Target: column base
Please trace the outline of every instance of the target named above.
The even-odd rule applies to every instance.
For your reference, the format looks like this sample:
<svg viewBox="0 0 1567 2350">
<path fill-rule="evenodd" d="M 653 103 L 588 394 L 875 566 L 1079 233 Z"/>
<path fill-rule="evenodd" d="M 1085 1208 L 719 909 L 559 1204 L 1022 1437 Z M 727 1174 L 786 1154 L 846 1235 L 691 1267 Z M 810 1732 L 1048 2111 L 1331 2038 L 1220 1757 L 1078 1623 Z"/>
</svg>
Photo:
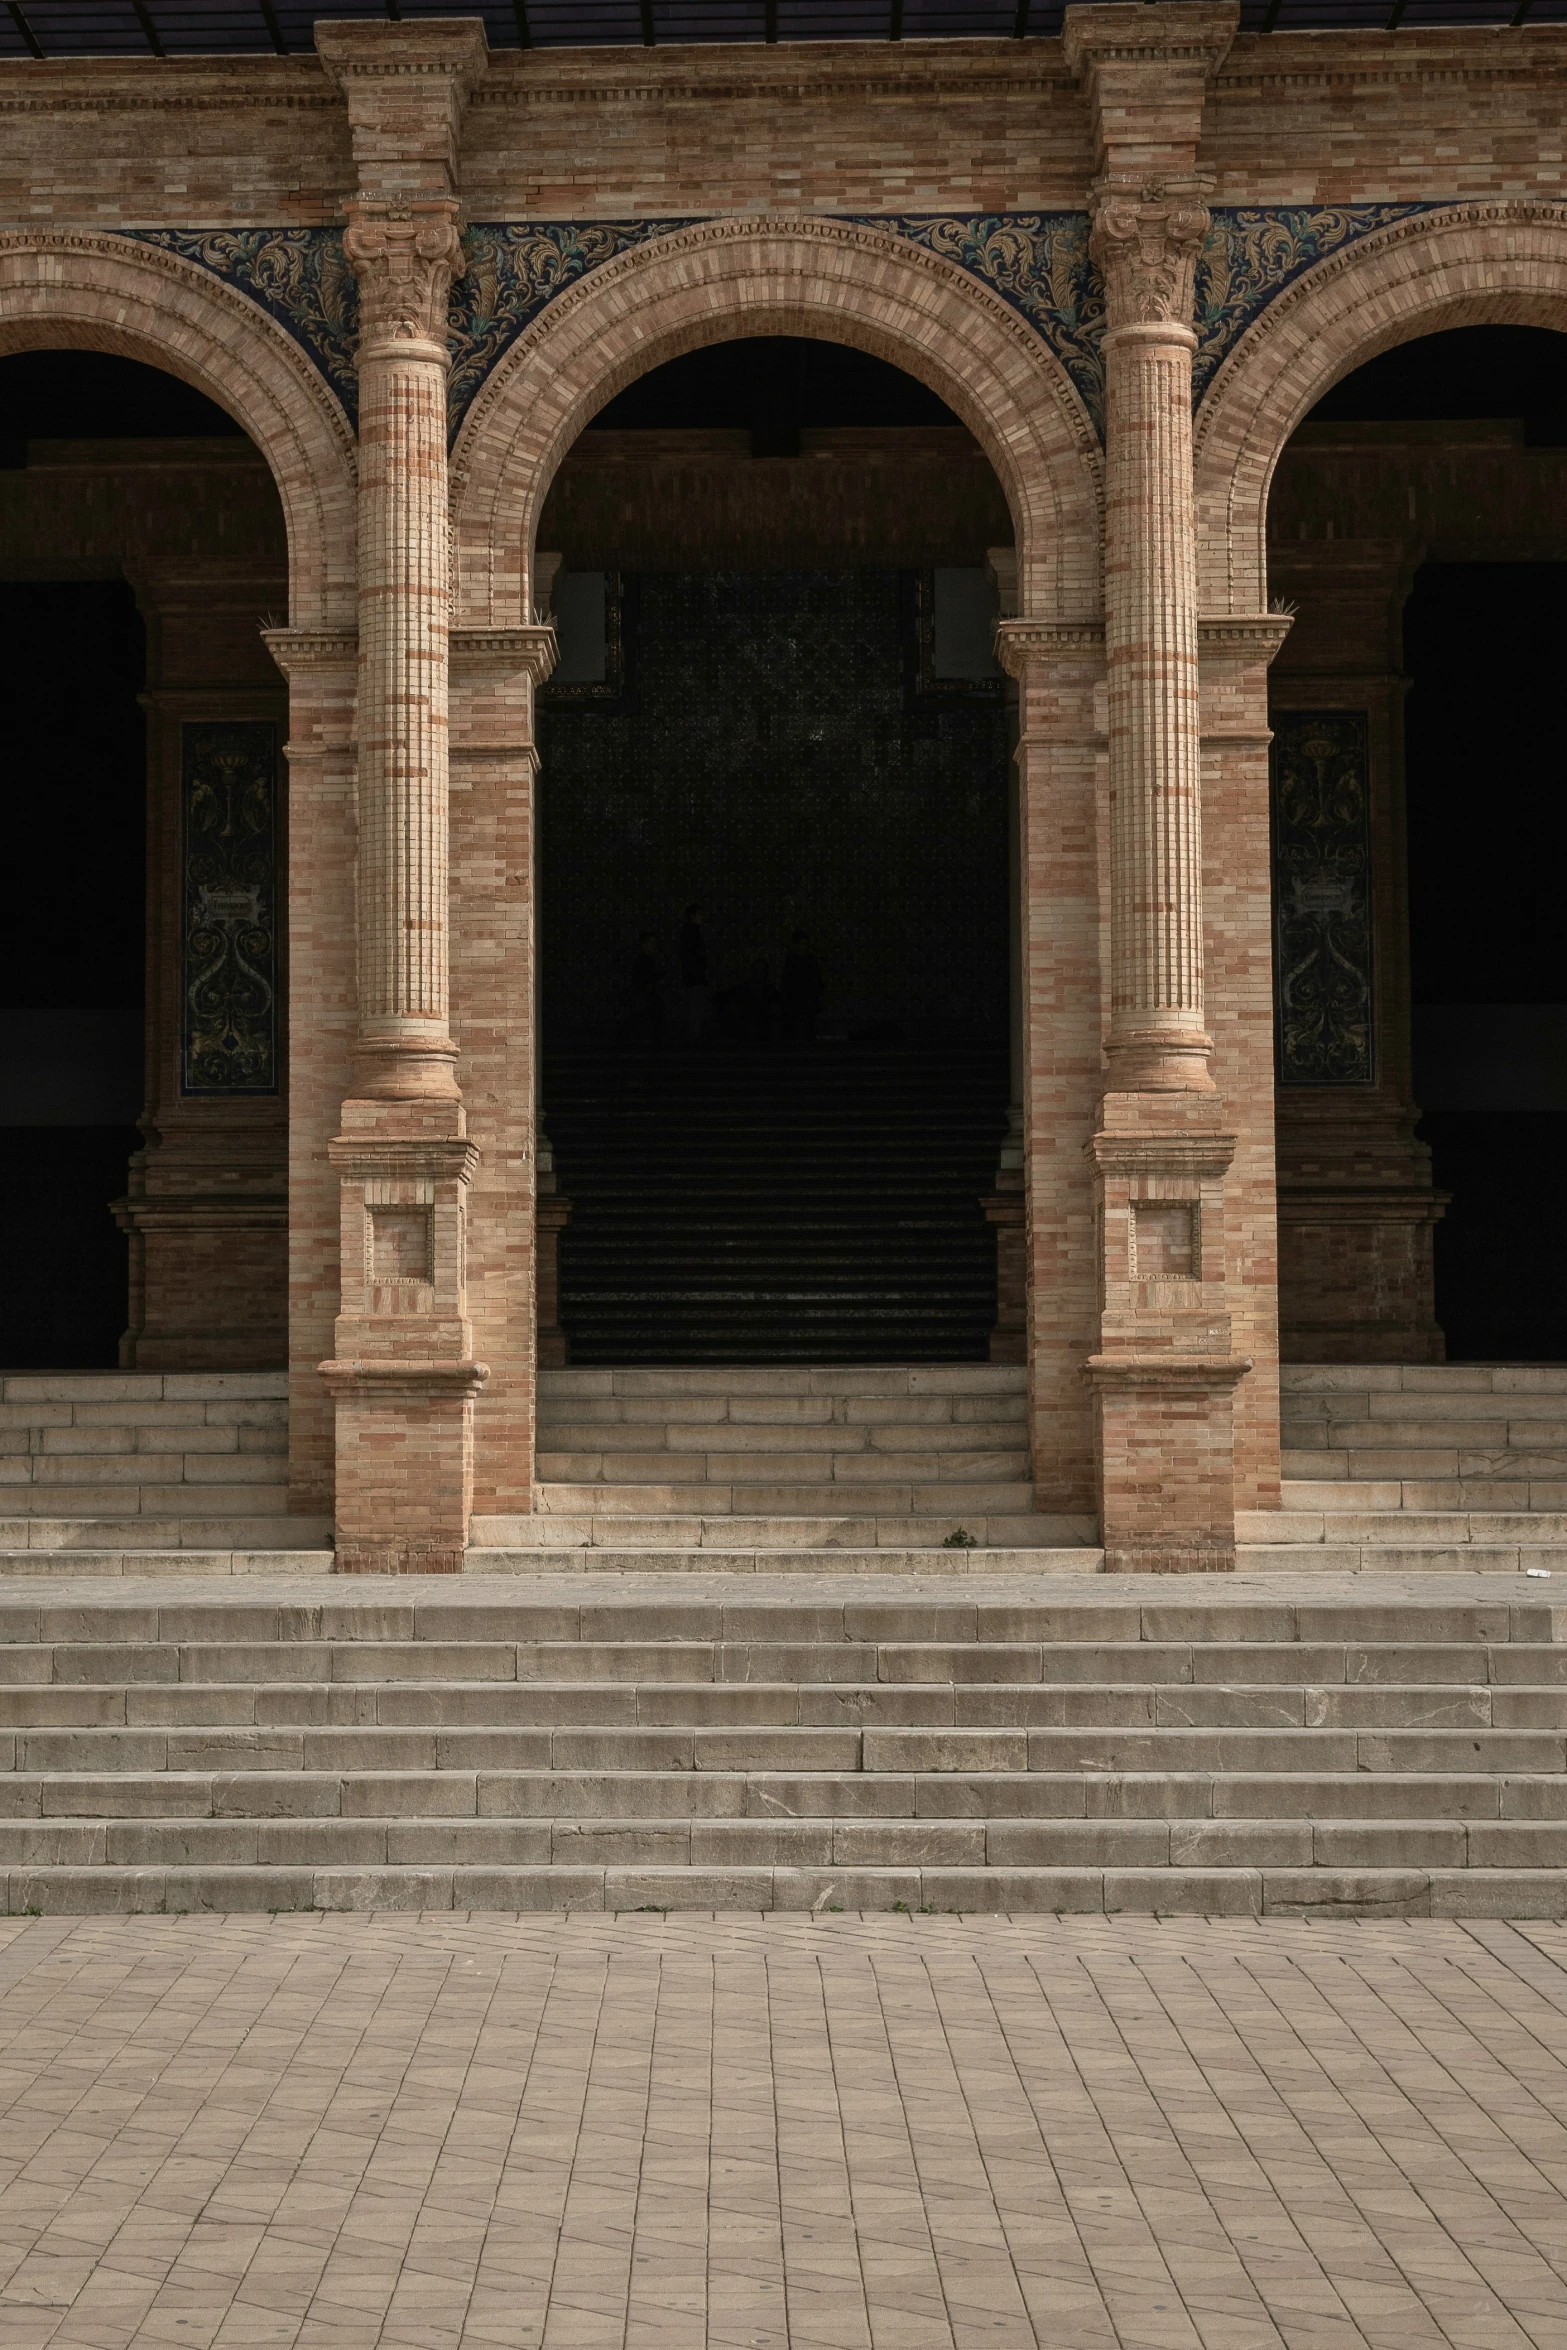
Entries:
<svg viewBox="0 0 1567 2350">
<path fill-rule="evenodd" d="M 472 1361 L 389 1360 L 328 1360 L 319 1370 L 336 1406 L 336 1543 L 340 1573 L 460 1573 L 467 1540 L 473 1477 L 473 1400 L 488 1376 L 487 1366 Z"/>
<path fill-rule="evenodd" d="M 1233 1390 L 1252 1365 L 1247 1357 L 1182 1355 L 1172 1351 L 1095 1355 L 1084 1368 L 1095 1392 L 1101 1531 L 1107 1573 L 1225 1573 L 1235 1569 Z"/>
<path fill-rule="evenodd" d="M 1236 1549 L 1200 1548 L 1179 1549 L 1166 1546 L 1149 1548 L 1127 1547 L 1105 1548 L 1102 1569 L 1108 1574 L 1234 1573 L 1236 1566 Z"/>
</svg>

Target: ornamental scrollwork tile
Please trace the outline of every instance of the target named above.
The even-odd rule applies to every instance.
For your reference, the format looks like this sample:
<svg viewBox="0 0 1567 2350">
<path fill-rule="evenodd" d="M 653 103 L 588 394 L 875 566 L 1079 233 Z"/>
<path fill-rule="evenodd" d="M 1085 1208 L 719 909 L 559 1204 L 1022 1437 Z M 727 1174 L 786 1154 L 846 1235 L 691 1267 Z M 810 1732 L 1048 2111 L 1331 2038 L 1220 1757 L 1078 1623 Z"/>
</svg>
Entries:
<svg viewBox="0 0 1567 2350">
<path fill-rule="evenodd" d="M 338 229 L 253 228 L 233 230 L 148 229 L 115 232 L 167 251 L 208 270 L 259 304 L 304 350 L 330 385 L 352 422 L 357 419 L 358 288 Z"/>
<path fill-rule="evenodd" d="M 865 217 L 865 225 L 881 226 L 925 247 L 988 285 L 1035 328 L 1061 361 L 1103 438 L 1104 374 L 1102 348 L 1105 308 L 1103 284 L 1089 253 L 1089 219 L 1086 211 L 966 217 L 922 216 Z"/>
<path fill-rule="evenodd" d="M 585 274 L 633 246 L 691 224 L 682 218 L 584 223 L 562 222 L 474 223 L 463 234 L 464 270 L 452 287 L 449 331 L 452 359 L 448 396 L 449 428 L 454 437 L 471 402 L 507 348 L 549 302 Z"/>
<path fill-rule="evenodd" d="M 1290 208 L 1212 208 L 1211 225 L 1197 264 L 1194 320 L 1198 341 L 1193 373 L 1194 407 L 1237 341 L 1288 284 L 1341 247 L 1412 215 L 1445 208 L 1434 204 L 1371 204 L 1334 207 Z"/>
</svg>

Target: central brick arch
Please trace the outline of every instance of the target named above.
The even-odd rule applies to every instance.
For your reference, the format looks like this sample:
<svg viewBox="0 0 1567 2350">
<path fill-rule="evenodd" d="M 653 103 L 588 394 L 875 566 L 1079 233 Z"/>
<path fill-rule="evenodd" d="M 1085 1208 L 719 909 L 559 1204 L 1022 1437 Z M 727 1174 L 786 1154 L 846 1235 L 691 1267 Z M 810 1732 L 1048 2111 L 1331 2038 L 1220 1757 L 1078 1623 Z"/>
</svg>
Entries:
<svg viewBox="0 0 1567 2350">
<path fill-rule="evenodd" d="M 582 427 L 618 390 L 653 367 L 703 345 L 740 336 L 799 334 L 846 342 L 891 362 L 934 389 L 974 433 L 998 475 L 1015 520 L 1021 613 L 1028 617 L 1090 618 L 1100 610 L 1102 480 L 1098 443 L 1087 413 L 1058 360 L 1018 313 L 960 269 L 888 230 L 809 215 L 715 220 L 647 242 L 582 278 L 518 338 L 473 403 L 454 450 L 452 483 L 458 569 L 458 620 L 470 628 L 512 628 L 531 620 L 528 578 L 538 514 L 555 471 Z"/>
<path fill-rule="evenodd" d="M 355 445 L 351 428 L 336 398 L 289 335 L 257 305 L 177 254 L 110 234 L 22 230 L 0 234 L 0 355 L 41 348 L 79 348 L 118 354 L 165 370 L 210 396 L 241 424 L 269 465 L 282 504 L 289 548 L 291 625 L 306 630 L 351 630 L 356 620 L 355 519 Z"/>
<path fill-rule="evenodd" d="M 1195 446 L 1203 609 L 1213 615 L 1257 612 L 1266 600 L 1266 515 L 1273 473 L 1291 433 L 1335 382 L 1383 351 L 1430 333 L 1475 324 L 1527 324 L 1567 331 L 1567 206 L 1519 199 L 1456 205 L 1406 219 L 1349 245 L 1305 273 L 1270 305 L 1221 367 L 1198 413 Z"/>
</svg>

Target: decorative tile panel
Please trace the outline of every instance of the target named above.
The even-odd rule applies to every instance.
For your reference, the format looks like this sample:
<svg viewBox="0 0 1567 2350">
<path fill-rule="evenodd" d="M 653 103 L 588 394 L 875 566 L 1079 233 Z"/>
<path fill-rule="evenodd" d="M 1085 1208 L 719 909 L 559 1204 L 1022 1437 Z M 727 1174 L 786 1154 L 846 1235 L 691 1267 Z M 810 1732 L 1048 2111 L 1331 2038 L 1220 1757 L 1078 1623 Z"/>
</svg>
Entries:
<svg viewBox="0 0 1567 2350">
<path fill-rule="evenodd" d="M 1102 282 L 1088 252 L 1089 220 L 1085 211 L 972 217 L 912 216 L 858 216 L 866 226 L 881 226 L 925 247 L 983 282 L 1023 316 L 1061 360 L 1103 437 L 1104 379 L 1102 348 L 1105 303 Z"/>
<path fill-rule="evenodd" d="M 1407 217 L 1448 207 L 1431 203 L 1375 204 L 1306 208 L 1215 208 L 1196 272 L 1195 322 L 1198 339 L 1193 382 L 1194 406 L 1198 404 L 1220 365 L 1243 334 L 1288 284 L 1343 246 Z"/>
<path fill-rule="evenodd" d="M 1060 360 L 1103 437 L 1103 287 L 1088 250 L 1089 220 L 1086 211 L 976 215 L 842 215 L 862 225 L 885 228 L 939 255 L 983 283 L 1026 319 Z M 565 288 L 629 248 L 693 224 L 685 216 L 621 221 L 473 223 L 463 234 L 467 267 L 451 294 L 450 428 L 454 435 L 481 385 L 519 334 Z M 354 419 L 357 413 L 358 291 L 337 229 L 239 229 L 113 231 L 175 253 L 212 272 L 260 304 L 305 350 Z M 1326 207 L 1216 208 L 1197 270 L 1194 399 L 1199 401 L 1225 357 L 1278 293 L 1317 261 L 1391 223 L 1452 206 L 1430 202 Z"/>
<path fill-rule="evenodd" d="M 336 229 L 256 228 L 235 230 L 134 230 L 113 232 L 175 254 L 207 270 L 259 304 L 296 341 L 325 378 L 352 422 L 357 422 L 357 354 L 359 311 L 357 281 L 343 251 L 342 231 Z"/>
<path fill-rule="evenodd" d="M 186 723 L 182 729 L 182 1089 L 188 1095 L 270 1094 L 278 1088 L 277 798 L 278 728 L 265 720 Z"/>
<path fill-rule="evenodd" d="M 1364 712 L 1273 712 L 1272 778 L 1273 782 L 1274 978 L 1278 1081 L 1285 1086 L 1369 1084 L 1375 1075 L 1367 720 Z"/>
<path fill-rule="evenodd" d="M 509 346 L 551 300 L 585 274 L 632 247 L 692 224 L 682 217 L 614 222 L 474 223 L 463 234 L 465 273 L 452 284 L 450 320 L 452 363 L 448 394 L 450 431 L 454 437 L 475 395 Z"/>
</svg>

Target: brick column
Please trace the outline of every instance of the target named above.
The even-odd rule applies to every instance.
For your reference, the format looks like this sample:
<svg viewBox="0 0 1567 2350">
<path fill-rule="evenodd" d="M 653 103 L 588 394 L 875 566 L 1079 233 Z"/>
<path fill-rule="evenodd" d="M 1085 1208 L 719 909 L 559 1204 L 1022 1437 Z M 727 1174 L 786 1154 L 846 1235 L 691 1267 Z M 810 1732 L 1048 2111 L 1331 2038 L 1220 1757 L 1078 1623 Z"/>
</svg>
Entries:
<svg viewBox="0 0 1567 2350">
<path fill-rule="evenodd" d="M 357 1013 L 354 1078 L 329 1155 L 340 1176 L 341 1296 L 331 1358 L 320 1370 L 336 1404 L 337 1561 L 344 1571 L 452 1571 L 460 1568 L 471 1508 L 474 1398 L 487 1374 L 474 1358 L 466 1294 L 466 1205 L 478 1155 L 467 1134 L 449 1025 L 447 689 L 450 562 L 446 452 L 447 295 L 461 262 L 455 148 L 462 101 L 485 62 L 483 27 L 461 19 L 317 25 L 317 50 L 346 99 L 360 184 L 349 201 L 345 249 L 360 285 L 360 349 Z"/>
<path fill-rule="evenodd" d="M 1233 1390 L 1251 1364 L 1231 1350 L 1223 1183 L 1236 1148 L 1217 1097 L 1203 1007 L 1203 922 L 1196 554 L 1191 438 L 1193 279 L 1207 227 L 1206 182 L 1195 169 L 1205 91 L 1234 34 L 1238 9 L 1204 0 L 1173 0 L 1155 12 L 1110 4 L 1068 11 L 1063 41 L 1093 109 L 1098 174 L 1092 192 L 1092 249 L 1106 288 L 1107 462 L 1106 575 L 1111 986 L 1106 1088 L 1092 1148 L 1099 1198 L 1100 1333 L 1087 1367 L 1095 1398 L 1101 1525 L 1108 1569 L 1145 1572 L 1234 1567 Z"/>
</svg>

